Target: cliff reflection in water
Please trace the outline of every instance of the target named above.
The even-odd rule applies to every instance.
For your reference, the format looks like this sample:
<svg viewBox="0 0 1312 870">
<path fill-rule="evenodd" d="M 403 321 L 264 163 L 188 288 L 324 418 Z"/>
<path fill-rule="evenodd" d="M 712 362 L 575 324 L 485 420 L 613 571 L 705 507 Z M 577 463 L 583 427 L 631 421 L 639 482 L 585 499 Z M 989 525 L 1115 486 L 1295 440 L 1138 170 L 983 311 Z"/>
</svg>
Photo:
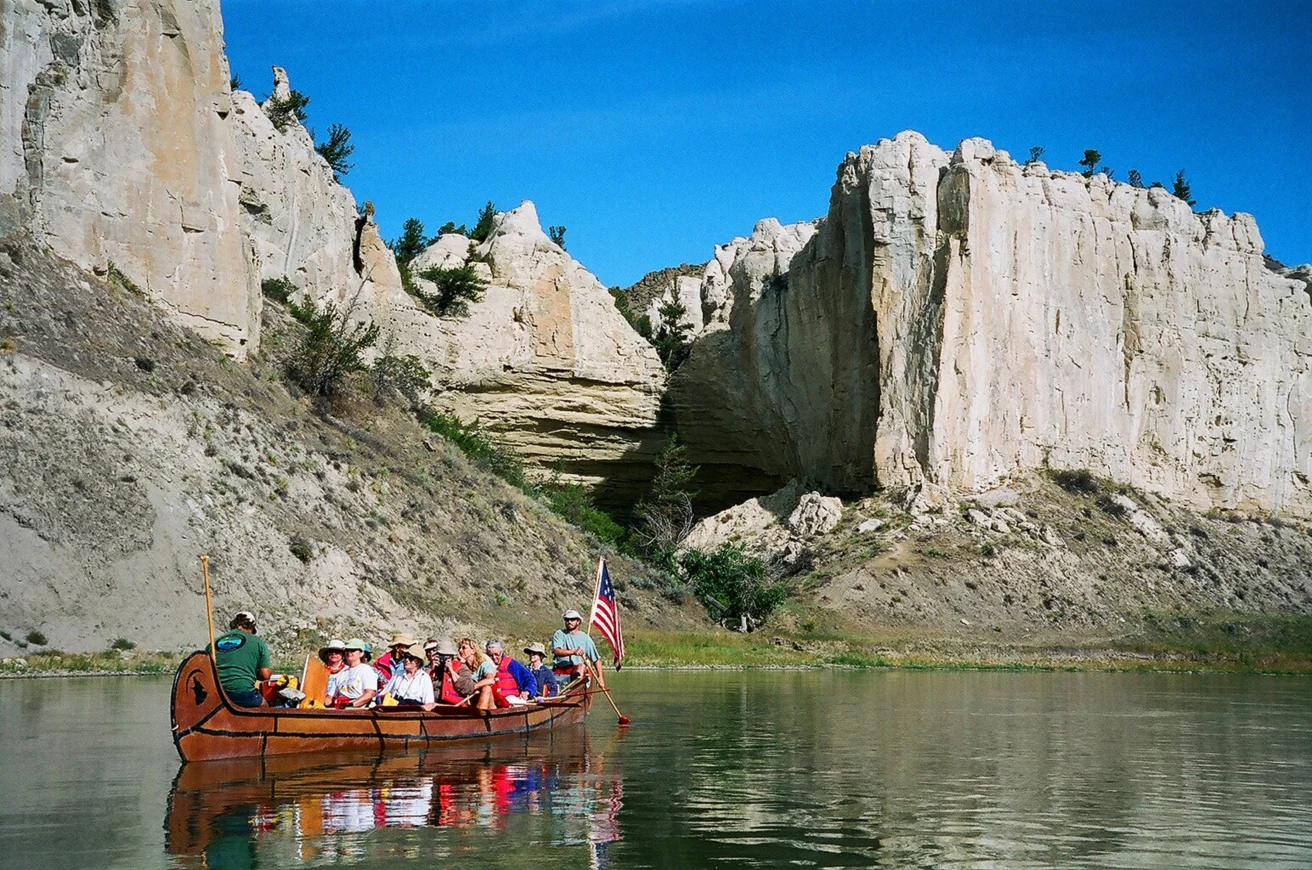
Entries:
<svg viewBox="0 0 1312 870">
<path fill-rule="evenodd" d="M 518 853 L 528 856 L 533 845 L 576 846 L 603 865 L 608 844 L 622 837 L 617 818 L 624 796 L 616 758 L 607 758 L 619 737 L 618 733 L 601 752 L 594 752 L 586 731 L 577 728 L 564 740 L 547 737 L 470 746 L 453 746 L 394 756 L 307 756 L 184 765 L 169 796 L 165 846 L 175 868 L 212 868 L 216 870 L 306 864 L 367 862 L 373 858 L 448 857 L 477 850 L 493 839 L 507 861 Z"/>
</svg>

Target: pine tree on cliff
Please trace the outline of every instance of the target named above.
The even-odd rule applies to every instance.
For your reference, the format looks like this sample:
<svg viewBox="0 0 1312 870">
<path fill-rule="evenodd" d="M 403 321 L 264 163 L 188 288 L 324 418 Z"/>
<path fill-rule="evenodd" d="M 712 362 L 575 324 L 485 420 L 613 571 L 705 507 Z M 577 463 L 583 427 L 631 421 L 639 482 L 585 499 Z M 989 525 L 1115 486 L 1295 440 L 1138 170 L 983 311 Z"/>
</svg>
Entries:
<svg viewBox="0 0 1312 870">
<path fill-rule="evenodd" d="M 284 97 L 273 95 L 268 98 L 263 107 L 266 114 L 279 132 L 284 132 L 286 128 L 293 120 L 299 123 L 306 121 L 308 117 L 305 109 L 310 101 L 309 97 L 293 89 Z"/>
<path fill-rule="evenodd" d="M 1191 207 L 1195 205 L 1196 201 L 1191 198 L 1191 191 L 1190 186 L 1185 176 L 1184 169 L 1181 169 L 1177 174 L 1173 183 L 1172 195 L 1184 201 Z"/>
<path fill-rule="evenodd" d="M 698 470 L 688 462 L 686 447 L 679 443 L 676 435 L 671 435 L 656 462 L 656 471 L 649 494 L 634 506 L 633 540 L 654 562 L 665 567 L 673 567 L 675 549 L 691 531 L 694 518 L 690 486 Z"/>
<path fill-rule="evenodd" d="M 481 243 L 489 237 L 494 227 L 496 208 L 492 201 L 488 201 L 479 213 L 477 222 L 469 237 L 474 242 Z"/>
<path fill-rule="evenodd" d="M 404 222 L 401 236 L 387 242 L 395 257 L 402 281 L 403 289 L 413 294 L 413 279 L 410 267 L 411 263 L 433 240 L 426 237 L 423 223 L 412 216 Z"/>
<path fill-rule="evenodd" d="M 316 144 L 315 149 L 325 160 L 333 171 L 334 179 L 340 182 L 342 176 L 346 175 L 355 165 L 346 161 L 354 150 L 354 146 L 350 144 L 351 132 L 343 125 L 334 123 L 330 126 L 328 139 L 321 143 Z"/>
<path fill-rule="evenodd" d="M 1085 167 L 1081 174 L 1086 178 L 1091 178 L 1095 173 L 1098 165 L 1102 158 L 1101 152 L 1093 149 L 1086 149 L 1084 152 L 1084 157 L 1078 162 L 1080 166 Z"/>
</svg>

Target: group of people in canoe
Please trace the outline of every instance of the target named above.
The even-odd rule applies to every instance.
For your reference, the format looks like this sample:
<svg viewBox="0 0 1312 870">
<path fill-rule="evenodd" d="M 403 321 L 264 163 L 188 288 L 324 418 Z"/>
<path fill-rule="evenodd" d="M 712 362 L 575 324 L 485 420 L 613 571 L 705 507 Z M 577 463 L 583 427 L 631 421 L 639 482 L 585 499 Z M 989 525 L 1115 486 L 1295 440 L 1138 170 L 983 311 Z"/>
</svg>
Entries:
<svg viewBox="0 0 1312 870">
<path fill-rule="evenodd" d="M 564 627 L 553 634 L 549 647 L 534 642 L 522 649 L 528 660 L 527 666 L 509 654 L 500 640 L 491 639 L 481 646 L 468 636 L 457 641 L 432 638 L 423 643 L 404 633 L 395 634 L 384 653 L 374 660 L 370 645 L 360 638 L 330 640 L 318 653 L 329 674 L 324 697 L 307 699 L 312 705 L 340 709 L 401 705 L 433 710 L 440 705 L 471 705 L 483 711 L 535 703 L 558 694 L 572 681 L 593 673 L 600 689 L 605 687 L 598 651 L 590 636 L 581 630 L 582 614 L 572 609 L 562 613 Z M 261 688 L 272 676 L 272 657 L 267 643 L 258 636 L 254 615 L 245 610 L 232 617 L 229 631 L 215 640 L 215 657 L 220 683 L 229 699 L 238 706 L 257 707 L 267 703 Z"/>
</svg>

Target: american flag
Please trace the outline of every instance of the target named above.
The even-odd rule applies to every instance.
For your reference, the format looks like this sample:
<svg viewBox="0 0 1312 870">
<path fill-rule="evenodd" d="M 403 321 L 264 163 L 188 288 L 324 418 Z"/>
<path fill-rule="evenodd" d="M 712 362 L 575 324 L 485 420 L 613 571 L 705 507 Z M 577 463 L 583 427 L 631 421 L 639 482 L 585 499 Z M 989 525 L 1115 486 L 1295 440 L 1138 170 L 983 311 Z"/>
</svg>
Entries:
<svg viewBox="0 0 1312 870">
<path fill-rule="evenodd" d="M 611 645 L 614 655 L 614 667 L 619 670 L 621 661 L 624 656 L 624 646 L 616 595 L 603 558 L 599 560 L 597 591 L 592 605 L 589 626 L 596 625 L 602 635 Z"/>
</svg>

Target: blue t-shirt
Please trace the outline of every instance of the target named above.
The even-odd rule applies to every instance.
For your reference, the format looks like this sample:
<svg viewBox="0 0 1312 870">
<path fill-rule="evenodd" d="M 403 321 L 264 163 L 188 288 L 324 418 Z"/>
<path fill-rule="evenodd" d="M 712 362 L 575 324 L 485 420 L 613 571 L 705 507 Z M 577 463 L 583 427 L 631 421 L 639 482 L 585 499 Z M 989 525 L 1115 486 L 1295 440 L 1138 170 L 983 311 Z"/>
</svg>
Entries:
<svg viewBox="0 0 1312 870">
<path fill-rule="evenodd" d="M 583 655 L 555 656 L 553 664 L 557 667 L 575 666 L 582 663 L 585 657 L 591 662 L 597 662 L 600 657 L 596 647 L 590 636 L 580 631 L 568 633 L 561 629 L 552 634 L 551 647 L 553 651 L 559 648 L 575 650 L 579 650 Z"/>
</svg>

